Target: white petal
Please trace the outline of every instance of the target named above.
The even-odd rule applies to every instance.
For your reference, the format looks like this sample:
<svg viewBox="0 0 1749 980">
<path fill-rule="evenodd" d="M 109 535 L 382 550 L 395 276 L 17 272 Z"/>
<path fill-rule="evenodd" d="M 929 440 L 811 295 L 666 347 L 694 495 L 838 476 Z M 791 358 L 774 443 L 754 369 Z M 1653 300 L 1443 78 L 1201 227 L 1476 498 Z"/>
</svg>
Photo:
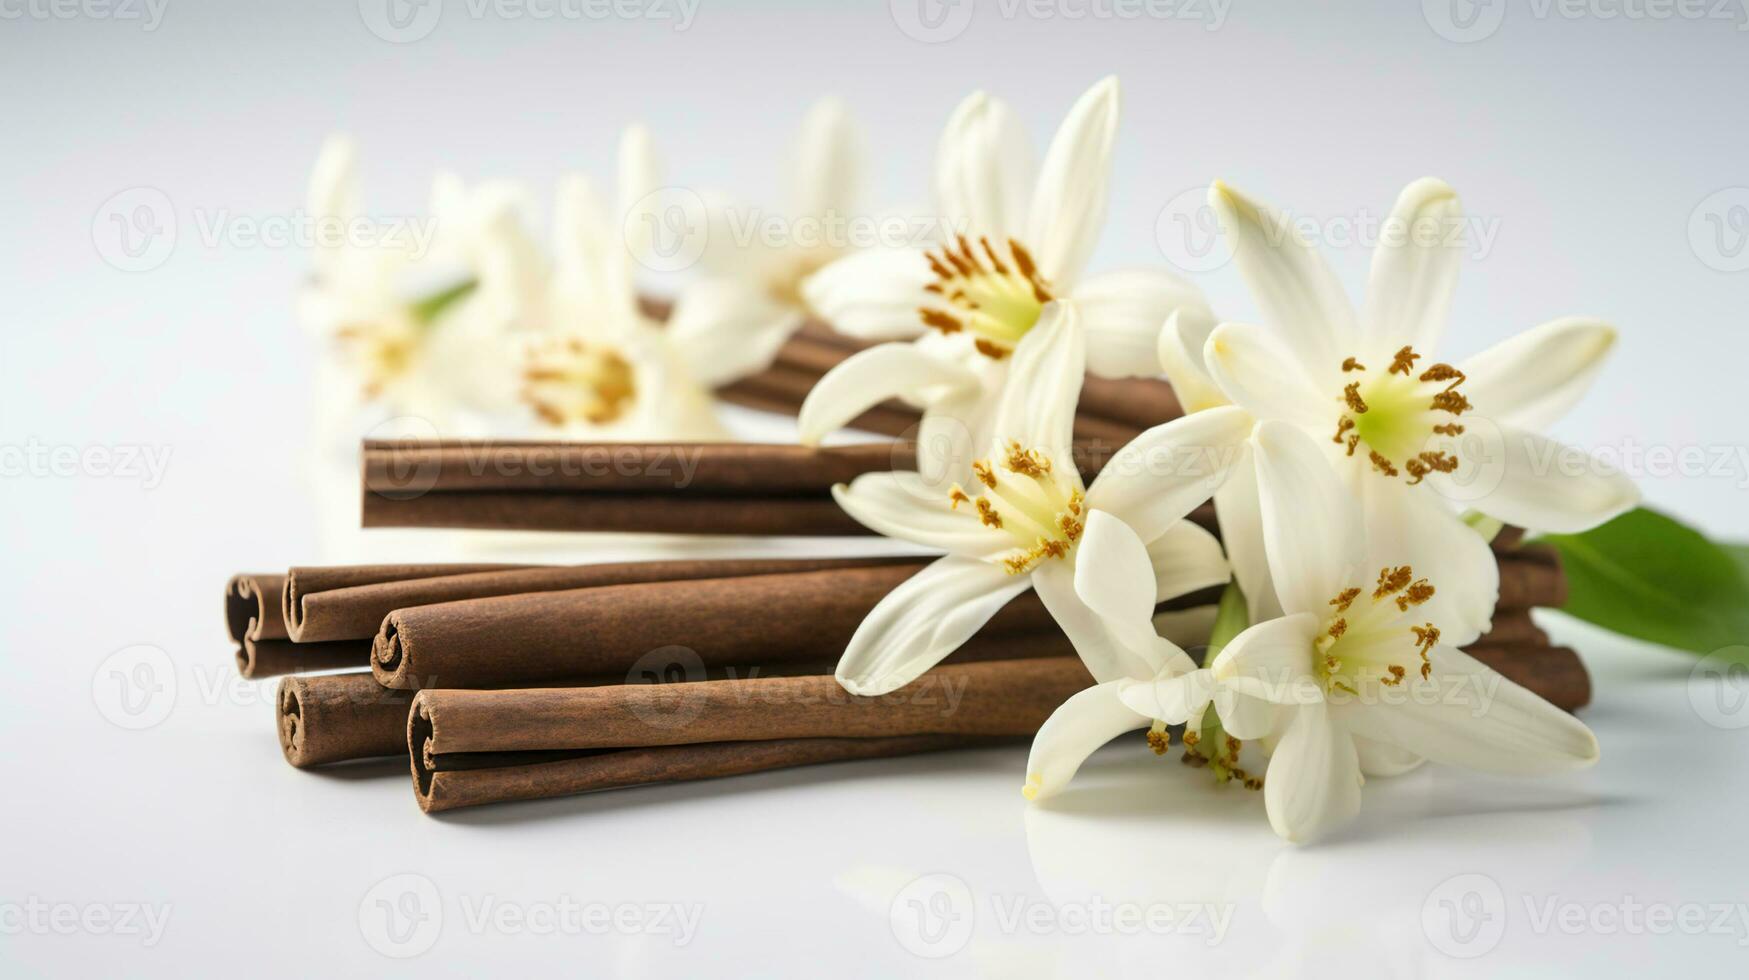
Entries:
<svg viewBox="0 0 1749 980">
<path fill-rule="evenodd" d="M 1042 275 L 1059 289 L 1071 289 L 1096 245 L 1104 223 L 1108 202 L 1112 152 L 1119 118 L 1120 89 L 1116 77 L 1107 77 L 1090 88 L 1073 106 L 1048 149 L 1029 208 L 1025 243 L 1033 249 Z"/>
<path fill-rule="evenodd" d="M 1389 777 L 1403 774 L 1417 768 L 1427 760 L 1423 757 L 1400 747 L 1354 735 L 1354 742 L 1362 773 L 1367 776 Z"/>
<path fill-rule="evenodd" d="M 1014 540 L 1002 531 L 983 525 L 971 508 L 952 509 L 947 495 L 913 472 L 880 472 L 864 474 L 847 486 L 841 484 L 833 489 L 834 498 L 853 519 L 882 534 L 970 558 L 991 559 L 1016 549 Z"/>
<path fill-rule="evenodd" d="M 1640 494 L 1633 482 L 1618 470 L 1587 453 L 1538 434 L 1502 425 L 1496 431 L 1478 435 L 1486 459 L 1480 464 L 1482 485 L 1455 486 L 1452 478 L 1463 474 L 1440 475 L 1435 488 L 1453 487 L 1453 496 L 1489 516 L 1529 529 L 1557 533 L 1576 533 L 1596 526 L 1638 505 Z M 1472 424 L 1471 432 L 1483 433 L 1482 427 Z"/>
<path fill-rule="evenodd" d="M 844 101 L 832 95 L 818 100 L 809 108 L 801 124 L 790 181 L 794 205 L 792 217 L 837 215 L 841 219 L 850 217 L 858 206 L 863 156 L 861 132 Z"/>
<path fill-rule="evenodd" d="M 1242 454 L 1243 442 L 1252 429 L 1252 418 L 1242 410 L 1229 406 L 1196 413 L 1150 428 L 1119 450 L 1101 471 L 1087 491 L 1087 501 L 1091 508 L 1109 511 L 1123 519 L 1145 541 L 1155 540 L 1194 508 L 1212 497 Z"/>
<path fill-rule="evenodd" d="M 1351 736 L 1333 723 L 1325 705 L 1312 703 L 1296 710 L 1268 765 L 1264 786 L 1265 801 L 1271 826 L 1279 836 L 1299 844 L 1316 839 L 1352 819 L 1359 812 L 1361 773 Z"/>
<path fill-rule="evenodd" d="M 1261 419 L 1279 419 L 1308 424 L 1314 420 L 1333 419 L 1339 412 L 1339 388 L 1322 394 L 1306 374 L 1304 361 L 1277 340 L 1275 335 L 1257 326 L 1229 323 L 1220 325 L 1209 336 L 1203 351 L 1203 364 L 1226 397 Z"/>
<path fill-rule="evenodd" d="M 1419 607 L 1420 614 L 1440 627 L 1447 642 L 1460 645 L 1470 642 L 1488 628 L 1498 599 L 1499 563 L 1486 541 L 1452 511 L 1427 485 L 1408 487 L 1402 480 L 1383 478 L 1369 472 L 1354 476 L 1352 482 L 1366 518 L 1368 555 L 1355 585 L 1367 585 L 1381 568 L 1410 565 L 1417 578 L 1425 578 L 1437 589 L 1431 600 Z"/>
<path fill-rule="evenodd" d="M 561 178 L 556 193 L 554 245 L 554 274 L 557 280 L 555 287 L 574 308 L 594 312 L 604 308 L 613 316 L 623 315 L 634 308 L 635 299 L 630 280 L 626 249 L 621 230 L 613 224 L 592 182 L 585 176 L 573 174 Z"/>
<path fill-rule="evenodd" d="M 1267 322 L 1295 352 L 1300 363 L 1315 371 L 1337 371 L 1343 358 L 1354 352 L 1356 332 L 1352 307 L 1335 276 L 1320 254 L 1295 229 L 1291 220 L 1267 206 L 1249 200 L 1218 180 L 1210 189 L 1210 203 L 1218 215 L 1238 267 Z"/>
<path fill-rule="evenodd" d="M 1463 362 L 1460 366 L 1467 378 L 1463 389 L 1479 413 L 1504 424 L 1533 431 L 1541 430 L 1559 420 L 1588 390 L 1616 344 L 1616 329 L 1601 321 L 1575 317 L 1552 321 L 1510 338 Z"/>
<path fill-rule="evenodd" d="M 933 278 L 921 252 L 907 249 L 874 248 L 856 251 L 830 264 L 802 282 L 801 292 L 805 304 L 839 333 L 865 340 L 904 339 L 919 336 L 924 330 L 917 310 L 931 297 L 923 288 Z"/>
<path fill-rule="evenodd" d="M 1156 352 L 1161 369 L 1170 381 L 1184 411 L 1192 413 L 1230 403 L 1206 368 L 1203 355 L 1208 338 L 1219 322 L 1211 313 L 1204 310 L 1187 307 L 1174 310 L 1159 333 Z"/>
<path fill-rule="evenodd" d="M 689 283 L 678 296 L 665 328 L 671 344 L 682 358 L 690 374 L 700 384 L 715 388 L 769 368 L 783 344 L 801 323 L 802 314 L 779 303 L 755 283 L 740 279 L 712 278 Z"/>
<path fill-rule="evenodd" d="M 949 119 L 937 146 L 935 180 L 938 212 L 951 231 L 973 235 L 988 235 L 997 242 L 1020 234 L 1026 198 L 1033 176 L 1033 155 L 1024 129 L 1008 104 L 979 91 L 963 100 Z"/>
<path fill-rule="evenodd" d="M 1072 469 L 1071 440 L 1073 423 L 1085 371 L 1085 339 L 1077 309 L 1072 302 L 1058 301 L 1046 305 L 1038 320 L 1017 345 L 993 422 L 993 433 L 997 442 L 1018 441 L 1023 447 L 1037 450 L 1057 465 Z"/>
<path fill-rule="evenodd" d="M 1075 588 L 1082 601 L 1096 613 L 1123 628 L 1141 626 L 1152 636 L 1152 618 L 1156 601 L 1153 565 L 1144 542 L 1120 519 L 1106 511 L 1094 510 L 1088 515 L 1075 560 Z"/>
<path fill-rule="evenodd" d="M 1162 602 L 1204 589 L 1224 584 L 1231 578 L 1231 570 L 1223 554 L 1220 540 L 1202 527 L 1187 520 L 1181 520 L 1169 526 L 1164 534 L 1147 544 L 1147 555 L 1152 564 L 1155 587 L 1154 602 Z"/>
<path fill-rule="evenodd" d="M 885 596 L 857 628 L 835 672 L 839 683 L 853 694 L 872 696 L 887 693 L 907 684 L 957 649 L 1013 598 L 1030 585 L 1027 576 L 1008 576 L 999 566 L 949 555 L 933 563 Z"/>
<path fill-rule="evenodd" d="M 347 219 L 357 214 L 359 208 L 356 169 L 357 153 L 355 143 L 349 138 L 336 133 L 325 140 L 320 150 L 311 176 L 306 202 L 307 213 L 314 217 L 330 219 Z"/>
<path fill-rule="evenodd" d="M 1249 695 L 1223 685 L 1216 689 L 1213 700 L 1222 725 L 1227 734 L 1242 741 L 1251 741 L 1270 737 L 1290 721 L 1297 707 L 1278 705 L 1265 699 Z"/>
<path fill-rule="evenodd" d="M 1073 696 L 1057 709 L 1038 731 L 1028 759 L 1026 795 L 1033 800 L 1045 799 L 1064 788 L 1088 757 L 1113 738 L 1128 731 L 1149 727 L 1151 720 L 1127 708 L 1118 697 L 1118 684 L 1114 682 L 1091 687 Z"/>
<path fill-rule="evenodd" d="M 1318 616 L 1306 613 L 1261 622 L 1243 631 L 1223 648 L 1210 665 L 1216 679 L 1230 688 L 1274 703 L 1301 704 L 1322 700 L 1313 675 L 1314 641 L 1322 621 Z"/>
<path fill-rule="evenodd" d="M 990 426 L 993 407 L 985 386 L 972 385 L 948 390 L 933 397 L 925 408 L 917 428 L 916 447 L 917 470 L 927 484 L 947 492 L 955 482 L 969 484 L 974 477 L 969 465 L 990 442 Z"/>
<path fill-rule="evenodd" d="M 1185 724 L 1199 720 L 1214 694 L 1214 681 L 1207 670 L 1191 670 L 1176 676 L 1161 677 L 1151 681 L 1120 682 L 1119 695 L 1126 707 L 1151 719 L 1157 719 L 1169 725 Z"/>
<path fill-rule="evenodd" d="M 1211 322 L 1213 318 L 1202 295 L 1193 285 L 1162 269 L 1140 268 L 1113 272 L 1087 278 L 1075 288 L 1072 297 L 1081 310 L 1088 337 L 1088 369 L 1095 375 L 1114 378 L 1158 376 L 1161 372 L 1159 348 L 1162 325 L 1182 308 L 1192 320 Z"/>
<path fill-rule="evenodd" d="M 1031 577 L 1034 589 L 1073 645 L 1095 680 L 1102 682 L 1119 679 L 1151 679 L 1174 659 L 1173 653 L 1182 653 L 1164 639 L 1142 648 L 1131 647 L 1102 616 L 1089 607 L 1076 593 L 1073 567 L 1065 561 L 1047 560 L 1033 570 Z"/>
<path fill-rule="evenodd" d="M 1324 613 L 1330 599 L 1358 580 L 1364 561 L 1367 533 L 1356 499 L 1331 467 L 1322 450 L 1298 429 L 1280 421 L 1259 424 L 1254 440 L 1265 550 L 1279 603 L 1287 613 Z"/>
<path fill-rule="evenodd" d="M 661 169 L 650 130 L 641 124 L 633 124 L 623 131 L 618 148 L 617 188 L 621 219 L 628 215 L 633 208 L 661 187 Z M 635 226 L 642 230 L 650 227 L 645 223 L 636 221 Z"/>
<path fill-rule="evenodd" d="M 1402 702 L 1345 706 L 1343 721 L 1357 733 L 1442 763 L 1491 772 L 1519 775 L 1538 775 L 1585 767 L 1595 762 L 1600 754 L 1595 736 L 1582 722 L 1455 648 L 1441 645 L 1431 652 L 1432 682 L 1438 684 L 1439 696 L 1405 698 Z"/>
<path fill-rule="evenodd" d="M 871 407 L 896 396 L 924 402 L 949 391 L 978 390 L 978 377 L 963 366 L 927 355 L 908 343 L 891 343 L 874 346 L 850 356 L 823 375 L 810 390 L 798 412 L 799 442 L 816 446 L 827 434 L 836 431 Z"/>
<path fill-rule="evenodd" d="M 1387 357 L 1406 344 L 1426 354 L 1437 347 L 1445 327 L 1464 249 L 1460 236 L 1452 236 L 1453 230 L 1462 228 L 1463 211 L 1455 192 L 1441 180 L 1426 177 L 1409 184 L 1399 197 L 1374 250 L 1364 317 L 1366 337 L 1360 353 L 1375 357 Z"/>
<path fill-rule="evenodd" d="M 1235 579 L 1246 599 L 1250 621 L 1255 623 L 1280 617 L 1282 612 L 1270 573 L 1264 542 L 1261 507 L 1254 456 L 1248 446 L 1234 464 L 1229 477 L 1216 492 L 1214 500 L 1224 548 Z"/>
</svg>

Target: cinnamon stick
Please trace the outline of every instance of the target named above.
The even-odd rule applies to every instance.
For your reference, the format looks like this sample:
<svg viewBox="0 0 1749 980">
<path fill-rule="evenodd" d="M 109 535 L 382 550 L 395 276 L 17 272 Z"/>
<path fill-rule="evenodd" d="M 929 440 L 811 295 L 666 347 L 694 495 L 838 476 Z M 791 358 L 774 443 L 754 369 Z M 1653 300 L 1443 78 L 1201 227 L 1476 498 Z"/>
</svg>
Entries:
<svg viewBox="0 0 1749 980">
<path fill-rule="evenodd" d="M 364 758 L 403 754 L 406 750 L 406 714 L 414 692 L 382 687 L 369 672 L 292 677 L 282 680 L 278 696 L 281 744 L 288 763 L 304 768 Z M 947 664 L 1075 656 L 1072 644 L 1058 631 L 975 638 L 948 658 Z M 621 669 L 600 675 L 515 685 L 519 687 L 580 687 L 677 682 L 688 678 L 687 665 L 661 663 L 655 669 L 634 671 L 644 654 L 621 656 Z M 729 665 L 706 669 L 691 680 L 725 680 L 813 674 L 830 675 L 837 665 L 832 659 L 813 662 Z M 684 668 L 677 673 L 659 669 L 672 666 Z"/>
<path fill-rule="evenodd" d="M 851 697 L 827 675 L 580 689 L 496 691 L 426 690 L 416 695 L 407 725 L 409 761 L 419 805 L 428 812 L 506 800 L 543 798 L 618 786 L 743 773 L 797 764 L 921 751 L 977 740 L 1030 737 L 1057 706 L 1092 681 L 1077 658 L 942 665 L 901 690 L 876 698 Z"/>
<path fill-rule="evenodd" d="M 1576 652 L 1566 646 L 1473 646 L 1465 651 L 1511 681 L 1525 687 L 1556 706 L 1570 712 L 1586 706 L 1591 700 L 1591 681 L 1582 661 Z"/>
<path fill-rule="evenodd" d="M 287 576 L 263 573 L 244 573 L 232 577 L 226 584 L 226 625 L 230 637 L 237 645 L 236 660 L 241 676 L 250 680 L 296 672 L 368 666 L 371 645 L 355 637 L 347 643 L 298 644 L 289 639 L 280 596 L 286 587 Z"/>
<path fill-rule="evenodd" d="M 505 566 L 472 571 L 470 566 L 452 566 L 460 572 L 393 579 L 357 575 L 348 567 L 293 568 L 286 578 L 285 604 L 288 633 L 297 642 L 374 638 L 385 616 L 397 609 L 477 598 L 658 581 L 677 581 L 882 565 L 901 560 L 894 558 L 831 559 L 768 559 L 642 561 L 564 566 Z"/>
<path fill-rule="evenodd" d="M 677 650 L 700 668 L 729 664 L 837 661 L 861 622 L 881 599 L 924 567 L 926 561 L 913 559 L 898 563 L 735 578 L 646 583 L 485 598 L 399 609 L 386 616 L 374 643 L 372 668 L 380 684 L 396 688 L 496 686 L 624 670 L 626 651 Z M 979 635 L 996 636 L 1055 631 L 1054 621 L 1034 593 L 1028 592 L 1011 602 L 987 622 Z M 1219 590 L 1209 590 L 1170 601 L 1164 608 L 1187 608 L 1212 602 Z"/>
<path fill-rule="evenodd" d="M 405 727 L 412 693 L 382 688 L 368 672 L 287 678 L 281 680 L 276 701 L 279 738 L 285 759 L 297 769 L 356 759 L 393 755 L 404 750 Z"/>
</svg>

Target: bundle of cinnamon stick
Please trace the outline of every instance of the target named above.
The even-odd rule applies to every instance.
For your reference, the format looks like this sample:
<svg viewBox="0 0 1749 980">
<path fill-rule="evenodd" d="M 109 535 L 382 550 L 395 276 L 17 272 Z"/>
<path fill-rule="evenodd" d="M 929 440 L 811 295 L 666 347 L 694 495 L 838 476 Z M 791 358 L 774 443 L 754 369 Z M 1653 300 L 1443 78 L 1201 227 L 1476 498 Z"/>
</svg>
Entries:
<svg viewBox="0 0 1749 980">
<path fill-rule="evenodd" d="M 576 566 L 448 565 L 301 567 L 280 575 L 239 575 L 226 588 L 227 617 L 246 677 L 293 673 L 280 683 L 277 720 L 284 758 L 299 768 L 393 755 L 406 757 L 420 806 L 428 811 L 625 786 L 1025 740 L 1061 701 L 1090 682 L 1069 644 L 1031 593 L 1013 602 L 944 665 L 884 699 L 851 697 L 829 675 L 852 631 L 882 595 L 921 567 L 915 558 L 668 561 Z M 1589 701 L 1589 679 L 1573 650 L 1550 646 L 1528 609 L 1562 602 L 1565 583 L 1551 551 L 1502 541 L 1502 608 L 1493 630 L 1469 652 L 1568 710 Z M 1213 590 L 1160 607 L 1161 632 L 1190 648 L 1207 638 Z M 368 666 L 369 671 L 314 675 L 311 671 Z"/>
</svg>

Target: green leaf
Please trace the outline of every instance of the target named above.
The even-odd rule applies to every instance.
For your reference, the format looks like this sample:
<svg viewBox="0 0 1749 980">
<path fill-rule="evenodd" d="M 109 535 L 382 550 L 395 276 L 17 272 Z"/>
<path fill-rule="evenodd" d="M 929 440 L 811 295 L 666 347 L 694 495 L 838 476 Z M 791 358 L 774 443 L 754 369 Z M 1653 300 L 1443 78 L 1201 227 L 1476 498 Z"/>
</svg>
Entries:
<svg viewBox="0 0 1749 980">
<path fill-rule="evenodd" d="M 436 291 L 410 304 L 409 311 L 415 323 L 422 327 L 429 326 L 446 310 L 475 291 L 478 285 L 476 280 L 464 280 L 453 285 Z"/>
<path fill-rule="evenodd" d="M 1716 544 L 1694 529 L 1665 515 L 1641 507 L 1589 531 L 1571 535 L 1549 535 L 1538 538 L 1560 550 L 1569 586 L 1569 598 L 1562 611 L 1613 632 L 1701 654 L 1710 654 L 1729 647 L 1743 647 L 1736 658 L 1749 662 L 1749 546 Z"/>
</svg>

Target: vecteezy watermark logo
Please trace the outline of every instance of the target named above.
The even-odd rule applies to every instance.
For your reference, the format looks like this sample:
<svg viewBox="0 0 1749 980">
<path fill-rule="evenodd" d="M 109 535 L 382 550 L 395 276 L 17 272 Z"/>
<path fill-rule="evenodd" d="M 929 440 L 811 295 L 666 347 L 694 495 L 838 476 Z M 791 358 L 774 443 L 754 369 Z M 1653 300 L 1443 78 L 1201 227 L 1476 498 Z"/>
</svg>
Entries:
<svg viewBox="0 0 1749 980">
<path fill-rule="evenodd" d="M 701 657 L 693 649 L 678 645 L 669 645 L 650 650 L 638 658 L 627 672 L 627 685 L 654 685 L 647 698 L 633 700 L 630 707 L 634 715 L 651 727 L 672 729 L 686 726 L 698 717 L 705 707 L 705 693 L 694 683 L 706 679 L 706 669 Z"/>
<path fill-rule="evenodd" d="M 134 187 L 119 192 L 103 202 L 94 215 L 91 229 L 92 241 L 100 257 L 112 267 L 125 272 L 146 272 L 163 265 L 175 250 L 177 238 L 177 217 L 171 200 L 165 192 L 151 187 Z"/>
<path fill-rule="evenodd" d="M 963 33 L 971 21 L 974 10 L 974 0 L 889 0 L 890 14 L 901 32 L 914 40 L 931 44 L 948 42 Z"/>
<path fill-rule="evenodd" d="M 71 936 L 114 936 L 138 939 L 142 947 L 152 948 L 162 940 L 173 910 L 169 904 L 134 902 L 98 903 L 54 902 L 32 896 L 21 902 L 0 902 L 0 935 Z"/>
<path fill-rule="evenodd" d="M 1706 723 L 1720 729 L 1733 730 L 1749 727 L 1749 647 L 1739 645 L 1721 648 L 1704 657 L 1691 672 L 1688 684 L 1688 694 L 1692 709 Z"/>
<path fill-rule="evenodd" d="M 0 0 L 0 20 L 85 20 L 141 23 L 143 32 L 154 32 L 161 23 L 169 0 Z"/>
<path fill-rule="evenodd" d="M 1694 254 L 1708 267 L 1721 272 L 1739 272 L 1749 269 L 1749 187 L 1733 187 L 1718 191 L 1700 202 L 1691 213 L 1688 225 L 1689 242 Z"/>
<path fill-rule="evenodd" d="M 1022 19 L 1041 21 L 1131 21 L 1142 20 L 1195 22 L 1212 32 L 1223 27 L 1233 0 L 985 0 L 987 8 L 993 8 L 995 15 L 1006 21 Z M 976 0 L 889 0 L 890 15 L 903 34 L 924 43 L 944 43 L 957 37 L 965 31 L 973 16 Z"/>
<path fill-rule="evenodd" d="M 1469 43 L 1483 40 L 1495 33 L 1504 21 L 1507 0 L 1423 0 L 1422 4 L 1424 19 L 1441 38 L 1458 43 Z"/>
<path fill-rule="evenodd" d="M 976 930 L 987 927 L 1001 936 L 1097 935 L 1101 936 L 1174 935 L 1199 938 L 1211 947 L 1223 942 L 1236 908 L 1231 904 L 1112 900 L 1095 894 L 1087 899 L 1058 903 L 1022 893 L 977 895 L 962 878 L 937 872 L 917 878 L 896 893 L 889 908 L 889 924 L 902 947 L 923 958 L 940 959 L 953 956 L 967 946 Z"/>
<path fill-rule="evenodd" d="M 442 0 L 358 0 L 359 13 L 365 25 L 375 36 L 392 43 L 411 43 L 427 37 L 437 27 L 442 15 Z"/>
<path fill-rule="evenodd" d="M 1225 265 L 1232 256 L 1221 235 L 1218 217 L 1208 199 L 1209 188 L 1205 185 L 1187 189 L 1173 196 L 1161 209 L 1156 219 L 1155 236 L 1157 246 L 1170 263 L 1187 272 L 1202 273 L 1213 271 Z"/>
<path fill-rule="evenodd" d="M 627 248 L 641 264 L 653 271 L 663 273 L 680 272 L 693 266 L 701 257 L 711 237 L 710 215 L 702 196 L 688 187 L 668 186 L 651 191 L 632 206 L 623 218 L 622 231 Z"/>
<path fill-rule="evenodd" d="M 1498 883 L 1486 875 L 1473 873 L 1454 876 L 1435 887 L 1427 896 L 1422 911 L 1422 926 L 1426 938 L 1438 951 L 1455 958 L 1476 958 L 1493 950 L 1503 938 L 1506 922 L 1505 897 Z"/>
<path fill-rule="evenodd" d="M 370 456 L 365 462 L 365 485 L 370 492 L 385 499 L 403 501 L 419 498 L 434 489 L 443 465 L 433 454 L 420 451 L 420 447 L 433 445 L 441 437 L 438 428 L 426 418 L 415 416 L 402 416 L 374 425 L 365 435 L 364 442 L 386 442 L 405 449 L 405 453 L 379 454 Z"/>
<path fill-rule="evenodd" d="M 175 706 L 177 695 L 177 679 L 174 663 L 163 649 L 147 644 L 137 644 L 115 651 L 100 663 L 92 678 L 92 698 L 99 712 L 110 722 L 125 729 L 136 730 L 153 727 L 167 718 Z"/>
<path fill-rule="evenodd" d="M 937 873 L 916 878 L 894 896 L 889 911 L 891 929 L 901 946 L 918 957 L 937 959 L 955 955 L 968 944 L 976 926 L 976 909 L 970 886 L 953 874 Z"/>
<path fill-rule="evenodd" d="M 379 953 L 392 958 L 410 958 L 423 954 L 435 944 L 442 930 L 443 914 L 441 898 L 436 885 L 429 877 L 414 873 L 402 873 L 385 878 L 369 889 L 360 901 L 358 912 L 359 928 L 367 944 Z"/>
</svg>

